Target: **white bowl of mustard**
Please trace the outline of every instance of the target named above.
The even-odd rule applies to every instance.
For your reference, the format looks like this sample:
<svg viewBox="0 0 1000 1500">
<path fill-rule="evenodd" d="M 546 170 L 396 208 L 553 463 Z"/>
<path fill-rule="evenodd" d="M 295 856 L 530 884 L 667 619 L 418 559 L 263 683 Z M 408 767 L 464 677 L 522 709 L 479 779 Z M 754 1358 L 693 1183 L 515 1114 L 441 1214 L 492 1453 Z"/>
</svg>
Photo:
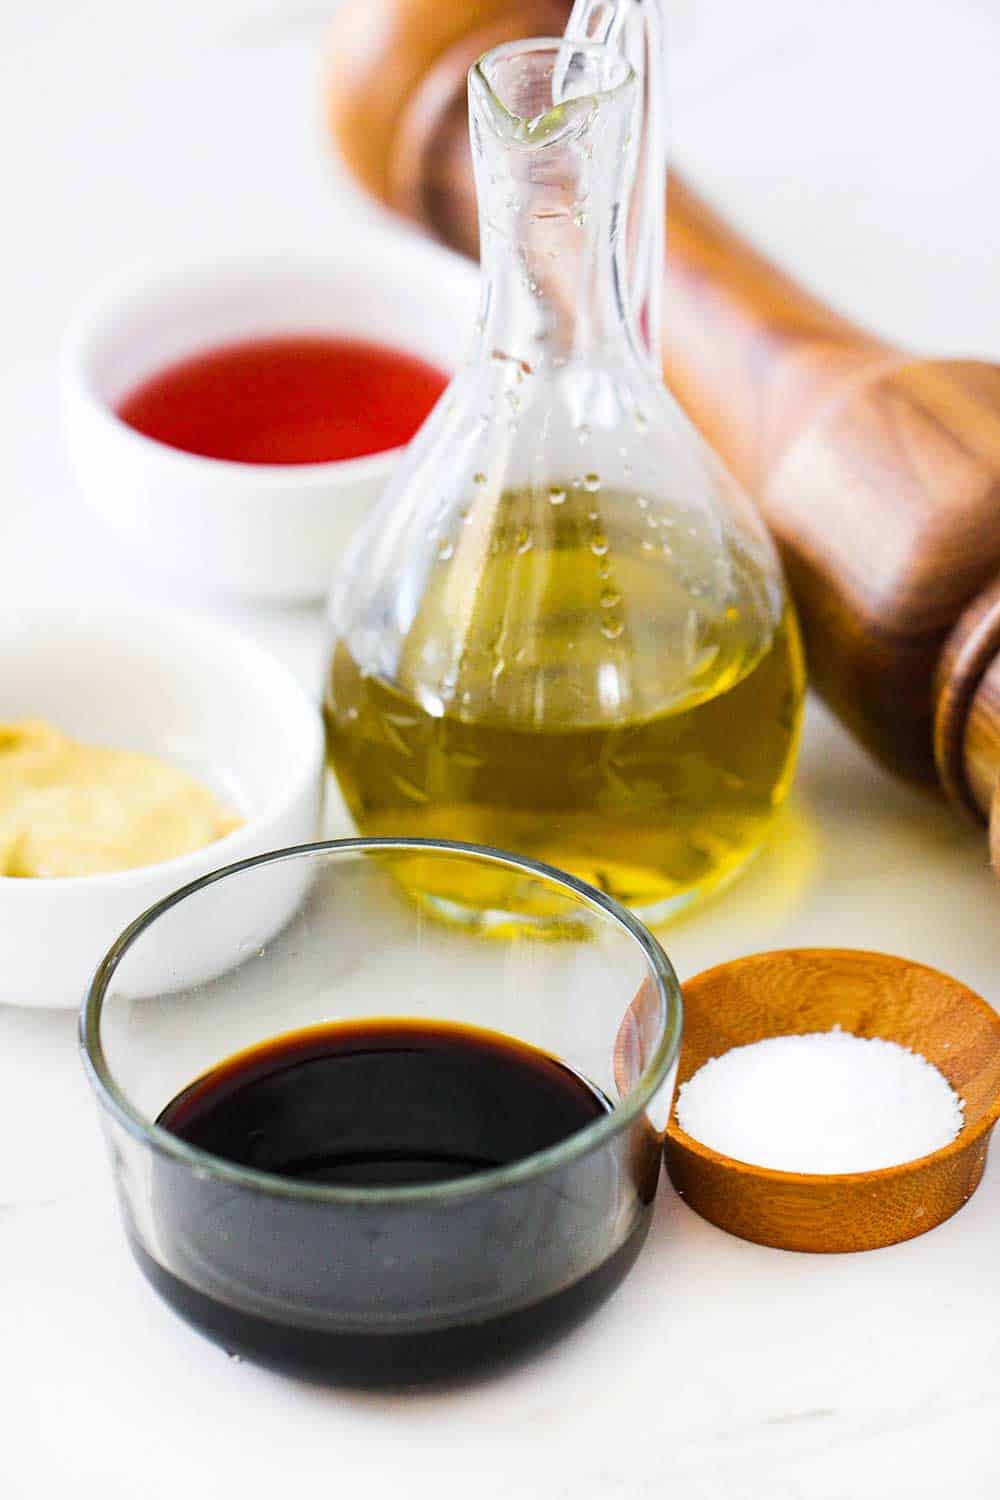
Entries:
<svg viewBox="0 0 1000 1500">
<path fill-rule="evenodd" d="M 238 633 L 208 621 L 168 611 L 129 607 L 14 607 L 0 614 L 0 1004 L 69 1008 L 78 1006 L 97 963 L 123 929 L 153 903 L 210 871 L 262 852 L 316 838 L 322 814 L 323 742 L 318 709 L 285 666 Z M 234 961 L 246 943 L 265 941 L 289 913 L 272 909 L 234 912 L 230 921 L 153 957 L 141 988 L 149 993 L 178 988 Z M 76 746 L 85 756 L 97 748 L 122 754 L 74 761 Z M 288 892 L 290 908 L 301 893 Z"/>
</svg>

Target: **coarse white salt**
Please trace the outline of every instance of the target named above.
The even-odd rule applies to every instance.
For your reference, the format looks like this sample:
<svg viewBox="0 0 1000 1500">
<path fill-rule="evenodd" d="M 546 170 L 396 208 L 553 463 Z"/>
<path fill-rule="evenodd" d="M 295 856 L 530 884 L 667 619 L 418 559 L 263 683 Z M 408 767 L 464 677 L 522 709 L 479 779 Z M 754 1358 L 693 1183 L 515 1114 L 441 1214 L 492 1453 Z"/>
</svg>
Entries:
<svg viewBox="0 0 1000 1500">
<path fill-rule="evenodd" d="M 856 1036 L 836 1028 L 829 1032 L 778 1036 L 735 1048 L 707 1062 L 678 1091 L 676 1115 L 682 1130 L 711 1149 L 741 1161 L 779 1170 L 821 1174 L 868 1171 L 910 1161 L 943 1147 L 957 1135 L 964 1123 L 964 1103 L 940 1071 L 922 1056 L 894 1042 Z"/>
</svg>

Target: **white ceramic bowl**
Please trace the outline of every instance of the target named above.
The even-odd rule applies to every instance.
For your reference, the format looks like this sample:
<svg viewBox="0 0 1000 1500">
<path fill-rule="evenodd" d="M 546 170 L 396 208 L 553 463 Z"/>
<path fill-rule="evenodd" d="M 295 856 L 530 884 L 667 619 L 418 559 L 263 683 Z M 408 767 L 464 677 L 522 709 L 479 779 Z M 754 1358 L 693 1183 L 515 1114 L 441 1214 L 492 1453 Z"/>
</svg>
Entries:
<svg viewBox="0 0 1000 1500">
<path fill-rule="evenodd" d="M 0 613 L 0 722 L 27 717 L 46 718 L 81 741 L 151 752 L 183 766 L 216 792 L 246 820 L 241 828 L 204 848 L 155 865 L 102 875 L 44 879 L 0 877 L 0 1004 L 77 1007 L 100 958 L 125 926 L 154 902 L 201 875 L 250 855 L 312 840 L 318 835 L 322 809 L 323 739 L 319 711 L 285 666 L 239 634 L 210 622 L 169 611 L 87 606 L 79 608 L 24 608 Z M 175 987 L 232 961 L 246 934 L 256 943 L 281 925 L 288 911 L 233 913 L 233 927 L 206 934 L 197 951 L 168 955 L 148 977 L 149 989 Z"/>
<path fill-rule="evenodd" d="M 267 465 L 225 461 L 188 454 L 140 434 L 119 419 L 114 408 L 137 383 L 179 358 L 226 342 L 274 334 L 329 333 L 369 339 L 416 354 L 451 374 L 462 355 L 475 318 L 478 276 L 471 262 L 409 232 L 378 229 L 357 234 L 320 261 L 284 255 L 177 268 L 133 270 L 108 282 L 80 309 L 65 336 L 61 362 L 63 419 L 69 453 L 81 488 L 92 506 L 121 543 L 184 584 L 206 593 L 272 600 L 314 598 L 326 593 L 346 543 L 385 485 L 401 449 L 320 465 Z"/>
</svg>

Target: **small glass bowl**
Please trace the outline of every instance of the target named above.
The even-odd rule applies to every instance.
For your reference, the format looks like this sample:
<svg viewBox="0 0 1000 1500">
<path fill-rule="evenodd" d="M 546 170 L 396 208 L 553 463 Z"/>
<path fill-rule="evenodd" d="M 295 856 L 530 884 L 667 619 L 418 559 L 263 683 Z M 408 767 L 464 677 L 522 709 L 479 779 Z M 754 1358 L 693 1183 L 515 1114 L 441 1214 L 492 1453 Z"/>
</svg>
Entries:
<svg viewBox="0 0 1000 1500">
<path fill-rule="evenodd" d="M 674 1081 L 681 1028 L 680 984 L 658 943 L 635 918 L 604 895 L 550 867 L 485 848 L 428 840 L 348 839 L 263 855 L 206 876 L 159 903 L 126 930 L 100 966 L 81 1014 L 81 1040 L 87 1071 L 97 1095 L 127 1235 L 141 1270 L 175 1310 L 226 1349 L 288 1371 L 331 1380 L 395 1385 L 464 1374 L 549 1340 L 602 1301 L 631 1267 L 648 1230 Z M 609 1110 L 552 1146 L 495 1168 L 434 1183 L 372 1188 L 297 1180 L 242 1166 L 194 1147 L 155 1123 L 163 1108 L 196 1077 L 248 1046 L 319 1023 L 404 1018 L 491 1029 L 552 1055 L 605 1094 Z M 585 941 L 555 941 L 527 923 L 499 941 L 436 920 L 404 894 L 416 863 L 437 862 L 448 879 L 482 877 L 484 864 L 516 874 Z M 161 977 L 174 954 L 177 986 L 147 983 L 151 967 Z"/>
</svg>

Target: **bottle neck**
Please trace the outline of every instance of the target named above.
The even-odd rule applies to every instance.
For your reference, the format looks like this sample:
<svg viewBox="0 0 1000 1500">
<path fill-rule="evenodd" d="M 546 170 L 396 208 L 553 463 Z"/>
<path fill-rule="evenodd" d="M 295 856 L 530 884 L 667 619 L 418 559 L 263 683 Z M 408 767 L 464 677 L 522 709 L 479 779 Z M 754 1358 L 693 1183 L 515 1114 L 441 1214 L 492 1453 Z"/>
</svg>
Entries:
<svg viewBox="0 0 1000 1500">
<path fill-rule="evenodd" d="M 628 312 L 619 220 L 613 205 L 602 211 L 591 202 L 574 197 L 568 204 L 557 188 L 551 207 L 540 207 L 535 191 L 532 206 L 509 209 L 500 221 L 485 208 L 480 217 L 483 296 L 481 307 L 482 336 L 486 345 L 532 366 L 595 357 L 628 334 Z"/>
<path fill-rule="evenodd" d="M 620 49 L 630 61 L 641 93 L 641 133 L 636 132 L 636 166 L 632 174 L 629 217 L 628 278 L 632 305 L 641 324 L 641 343 L 657 380 L 662 379 L 662 277 L 665 248 L 664 193 L 666 178 L 666 78 L 665 29 L 667 0 L 575 0 L 564 34 L 568 43 L 586 39 L 607 49 Z M 561 98 L 561 77 L 555 88 Z"/>
<path fill-rule="evenodd" d="M 480 327 L 487 352 L 531 368 L 611 355 L 616 345 L 634 351 L 637 343 L 629 303 L 625 247 L 626 206 L 633 155 L 630 146 L 636 103 L 631 89 L 594 97 L 572 99 L 547 117 L 549 124 L 537 142 L 532 139 L 533 121 L 510 130 L 491 99 L 471 94 L 472 139 L 478 201 L 483 289 Z"/>
</svg>

